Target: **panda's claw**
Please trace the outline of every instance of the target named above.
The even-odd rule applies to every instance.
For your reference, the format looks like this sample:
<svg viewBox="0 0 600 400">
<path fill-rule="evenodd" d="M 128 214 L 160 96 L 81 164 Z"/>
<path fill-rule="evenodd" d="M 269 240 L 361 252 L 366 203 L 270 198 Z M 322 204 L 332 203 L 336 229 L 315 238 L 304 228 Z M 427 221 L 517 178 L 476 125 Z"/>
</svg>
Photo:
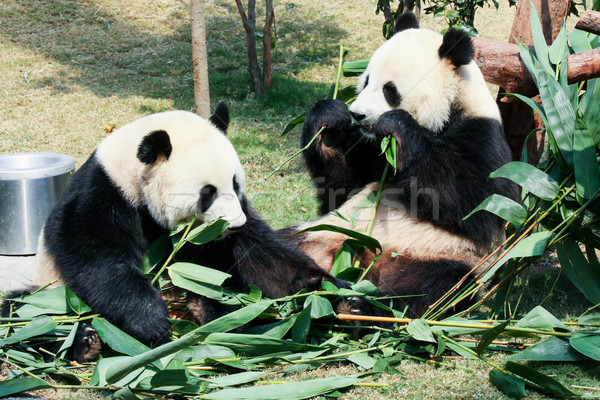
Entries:
<svg viewBox="0 0 600 400">
<path fill-rule="evenodd" d="M 101 351 L 102 343 L 97 332 L 91 326 L 82 326 L 77 332 L 70 350 L 67 356 L 73 360 L 79 363 L 89 362 L 95 360 Z"/>
</svg>

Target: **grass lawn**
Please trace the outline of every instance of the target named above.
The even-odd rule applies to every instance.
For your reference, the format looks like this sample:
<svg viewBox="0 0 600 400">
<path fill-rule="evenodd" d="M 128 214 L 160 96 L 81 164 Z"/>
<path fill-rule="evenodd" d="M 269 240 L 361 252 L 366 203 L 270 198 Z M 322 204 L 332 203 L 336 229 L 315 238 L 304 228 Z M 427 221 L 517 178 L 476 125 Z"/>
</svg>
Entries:
<svg viewBox="0 0 600 400">
<path fill-rule="evenodd" d="M 80 166 L 104 137 L 106 124 L 121 126 L 143 115 L 173 109 L 193 110 L 193 90 L 188 2 L 179 0 L 2 0 L 0 9 L 0 153 L 52 151 L 72 155 Z M 273 54 L 273 88 L 268 98 L 257 97 L 250 92 L 244 33 L 234 2 L 230 0 L 206 0 L 211 98 L 214 104 L 221 98 L 228 103 L 232 117 L 229 135 L 239 154 L 248 177 L 247 192 L 256 209 L 277 229 L 316 217 L 317 208 L 310 179 L 299 157 L 267 181 L 265 177 L 297 149 L 299 128 L 282 138 L 280 134 L 290 118 L 308 109 L 318 100 L 325 97 L 335 77 L 340 44 L 350 48 L 348 59 L 365 59 L 384 41 L 381 33 L 382 15 L 375 15 L 376 0 L 275 2 L 277 42 Z M 397 374 L 385 375 L 378 381 L 391 384 L 388 388 L 357 388 L 343 394 L 343 399 L 448 399 L 453 398 L 496 399 L 507 398 L 488 383 L 489 366 L 478 361 L 448 359 L 449 363 L 475 371 L 408 361 L 400 363 Z M 575 385 L 597 389 L 574 389 L 589 394 L 600 394 L 600 371 L 598 366 L 549 364 L 535 366 L 545 373 L 551 373 L 568 387 Z M 507 40 L 515 10 L 502 2 L 500 10 L 487 9 L 479 12 L 476 26 L 483 37 Z M 569 284 L 561 281 L 543 304 L 560 318 L 578 315 L 587 308 Z M 522 283 L 531 287 L 520 309 L 527 311 L 544 299 L 557 273 L 553 268 L 543 268 Z M 340 365 L 283 378 L 295 380 L 355 373 L 356 367 Z M 51 399 L 81 399 L 82 393 L 40 392 Z M 437 30 L 444 28 L 443 21 L 424 14 L 421 25 Z M 546 397 L 529 390 L 530 398 L 541 399 Z M 354 79 L 344 78 L 343 85 L 353 85 Z M 504 356 L 495 354 L 492 358 L 499 363 Z M 86 398 L 97 398 L 92 394 L 85 394 Z"/>
</svg>

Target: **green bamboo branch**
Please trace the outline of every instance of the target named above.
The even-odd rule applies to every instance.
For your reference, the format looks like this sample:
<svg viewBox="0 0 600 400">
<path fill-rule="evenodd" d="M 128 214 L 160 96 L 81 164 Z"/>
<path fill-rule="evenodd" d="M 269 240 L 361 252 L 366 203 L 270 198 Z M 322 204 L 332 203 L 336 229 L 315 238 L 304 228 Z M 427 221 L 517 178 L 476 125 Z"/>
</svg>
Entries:
<svg viewBox="0 0 600 400">
<path fill-rule="evenodd" d="M 169 256 L 160 269 L 156 274 L 152 280 L 151 283 L 153 286 L 159 278 L 160 278 L 167 267 L 172 260 L 179 249 L 184 245 L 188 235 L 197 218 L 195 214 L 191 221 L 188 223 L 185 231 Z"/>
<path fill-rule="evenodd" d="M 282 163 L 273 170 L 265 179 L 266 180 L 267 180 L 280 171 L 281 168 L 286 165 L 295 158 L 302 153 L 307 150 L 322 132 L 325 128 L 327 126 L 322 126 L 319 130 L 304 147 L 299 150 L 295 152 Z"/>
</svg>

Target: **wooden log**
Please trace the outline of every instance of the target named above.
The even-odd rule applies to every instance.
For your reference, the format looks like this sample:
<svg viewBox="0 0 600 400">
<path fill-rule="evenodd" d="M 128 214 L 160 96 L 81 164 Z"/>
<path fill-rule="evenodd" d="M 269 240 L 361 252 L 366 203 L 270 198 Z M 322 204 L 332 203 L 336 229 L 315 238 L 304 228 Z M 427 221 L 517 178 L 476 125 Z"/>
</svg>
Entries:
<svg viewBox="0 0 600 400">
<path fill-rule="evenodd" d="M 584 31 L 598 35 L 600 35 L 600 11 L 587 10 L 580 18 L 580 19 L 575 26 L 575 29 L 583 30 Z"/>
<path fill-rule="evenodd" d="M 505 89 L 505 93 L 517 93 L 532 97 L 537 94 L 537 89 L 528 71 L 520 58 L 518 45 L 485 38 L 478 37 L 472 39 L 475 51 L 475 60 L 482 72 L 487 82 L 496 85 Z M 568 80 L 569 84 L 600 77 L 600 47 L 586 52 L 568 55 Z"/>
</svg>

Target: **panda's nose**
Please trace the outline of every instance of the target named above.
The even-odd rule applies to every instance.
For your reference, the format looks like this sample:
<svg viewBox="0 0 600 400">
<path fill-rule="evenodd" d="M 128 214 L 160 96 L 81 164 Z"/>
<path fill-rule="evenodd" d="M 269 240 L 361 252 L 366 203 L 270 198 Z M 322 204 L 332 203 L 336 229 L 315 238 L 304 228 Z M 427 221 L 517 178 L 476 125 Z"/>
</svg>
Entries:
<svg viewBox="0 0 600 400">
<path fill-rule="evenodd" d="M 363 120 L 364 119 L 366 115 L 364 114 L 358 113 L 351 111 L 350 113 L 352 117 L 353 117 L 355 121 L 359 122 Z"/>
</svg>

